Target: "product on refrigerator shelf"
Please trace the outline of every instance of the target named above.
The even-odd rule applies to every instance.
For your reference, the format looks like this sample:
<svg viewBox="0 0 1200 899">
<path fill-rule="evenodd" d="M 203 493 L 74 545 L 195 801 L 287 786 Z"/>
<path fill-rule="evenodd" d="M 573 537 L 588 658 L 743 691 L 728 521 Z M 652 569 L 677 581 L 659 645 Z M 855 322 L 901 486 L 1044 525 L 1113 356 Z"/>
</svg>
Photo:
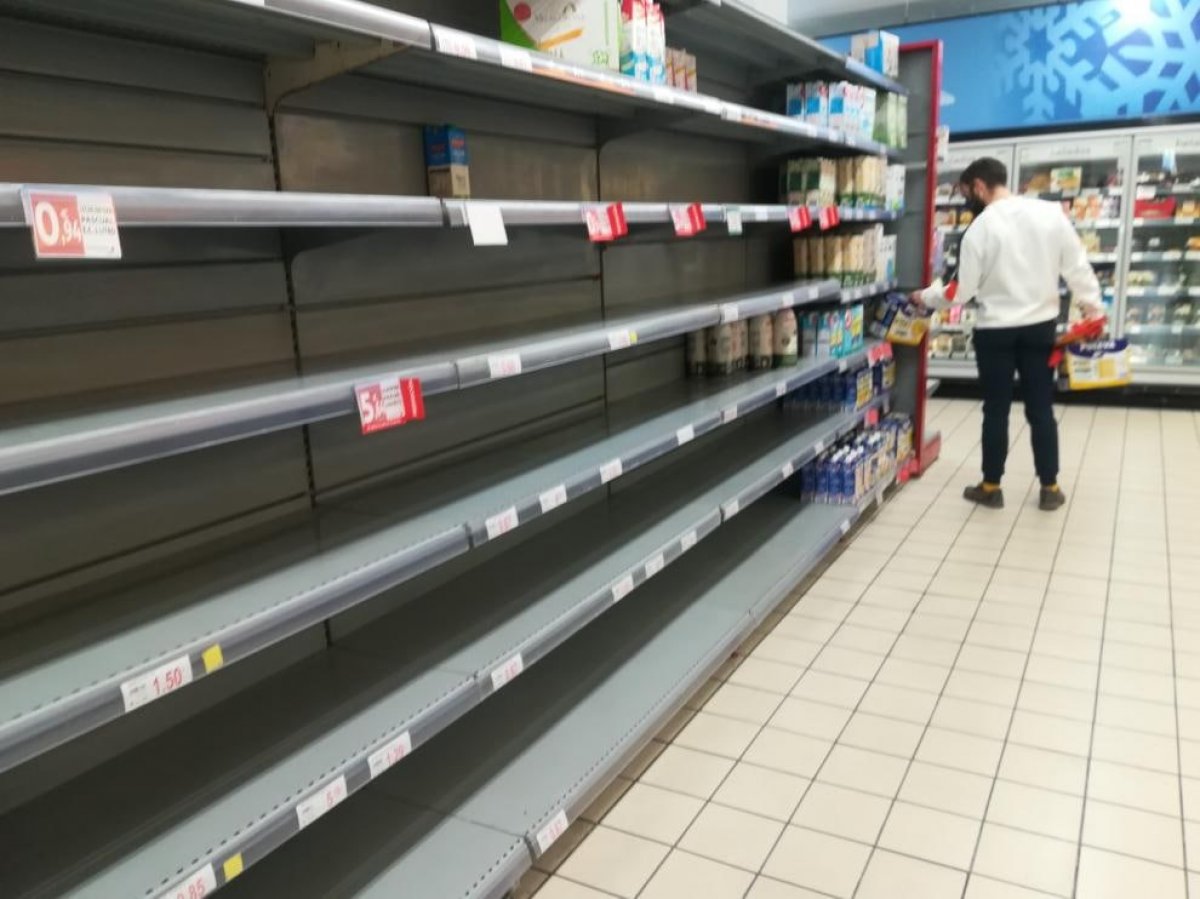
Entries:
<svg viewBox="0 0 1200 899">
<path fill-rule="evenodd" d="M 733 346 L 733 366 L 735 371 L 746 370 L 750 348 L 749 343 L 749 322 L 744 319 L 740 319 L 732 324 L 732 331 L 734 339 Z"/>
<path fill-rule="evenodd" d="M 645 0 L 621 0 L 619 25 L 620 69 L 622 74 L 642 80 L 649 80 L 649 48 L 647 7 Z"/>
<path fill-rule="evenodd" d="M 685 66 L 685 80 L 684 89 L 693 93 L 698 92 L 697 67 L 697 61 L 695 55 L 685 51 L 683 55 Z"/>
<path fill-rule="evenodd" d="M 688 374 L 695 376 L 702 376 L 708 374 L 707 346 L 708 338 L 706 330 L 699 330 L 688 333 L 686 340 L 686 361 Z"/>
<path fill-rule="evenodd" d="M 827 126 L 833 130 L 848 131 L 846 111 L 847 99 L 847 92 L 852 86 L 847 82 L 832 82 L 827 85 L 828 99 L 828 107 Z"/>
<path fill-rule="evenodd" d="M 804 84 L 805 113 L 804 118 L 806 123 L 821 127 L 829 127 L 829 84 L 819 81 L 812 81 Z"/>
<path fill-rule="evenodd" d="M 429 192 L 431 196 L 449 198 L 466 198 L 470 196 L 469 161 L 465 134 L 462 130 L 450 125 L 426 125 L 423 130 L 425 159 Z"/>
<path fill-rule="evenodd" d="M 772 324 L 772 362 L 775 367 L 791 366 L 797 364 L 799 354 L 797 321 L 794 311 L 790 308 L 786 308 L 775 313 Z"/>
<path fill-rule="evenodd" d="M 874 30 L 851 36 L 851 56 L 869 68 L 890 78 L 899 78 L 899 55 L 900 41 L 897 35 L 881 30 Z"/>
<path fill-rule="evenodd" d="M 732 325 L 728 323 L 724 323 L 707 328 L 706 353 L 707 369 L 709 376 L 719 376 L 731 374 L 734 370 L 734 335 Z"/>
<path fill-rule="evenodd" d="M 610 0 L 575 0 L 567 4 L 559 0 L 500 0 L 501 36 L 502 41 L 553 55 L 573 63 L 612 69 L 618 69 L 619 21 L 617 6 Z"/>
<path fill-rule="evenodd" d="M 1070 166 L 1050 169 L 1050 191 L 1069 195 L 1078 193 L 1082 186 L 1083 169 L 1079 166 Z"/>
<path fill-rule="evenodd" d="M 842 358 L 846 353 L 844 342 L 845 335 L 843 318 L 840 310 L 832 310 L 824 314 L 829 336 L 829 357 L 834 358 Z"/>
<path fill-rule="evenodd" d="M 772 368 L 774 353 L 774 331 L 772 315 L 767 314 L 753 317 L 749 323 L 749 349 L 748 354 L 749 368 L 753 370 L 764 370 Z"/>
<path fill-rule="evenodd" d="M 646 4 L 647 18 L 647 38 L 648 78 L 651 83 L 660 84 L 666 84 L 666 49 L 665 26 L 663 11 L 658 3 L 651 2 Z"/>
</svg>

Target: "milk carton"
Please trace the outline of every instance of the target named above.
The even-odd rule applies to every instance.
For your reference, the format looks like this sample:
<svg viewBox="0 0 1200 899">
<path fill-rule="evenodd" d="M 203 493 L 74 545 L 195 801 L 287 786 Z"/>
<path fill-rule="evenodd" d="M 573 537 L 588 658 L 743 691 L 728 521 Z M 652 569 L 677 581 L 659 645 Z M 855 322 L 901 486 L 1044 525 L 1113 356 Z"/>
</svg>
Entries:
<svg viewBox="0 0 1200 899">
<path fill-rule="evenodd" d="M 664 18 L 661 6 L 657 3 L 647 3 L 647 37 L 648 77 L 651 82 L 657 84 L 667 84 L 666 71 L 666 43 Z"/>
<path fill-rule="evenodd" d="M 809 124 L 821 127 L 829 127 L 829 85 L 825 82 L 813 81 L 805 83 L 804 87 L 805 109 L 805 121 Z"/>
<path fill-rule="evenodd" d="M 891 78 L 897 78 L 899 74 L 899 52 L 900 42 L 898 36 L 885 31 L 876 30 L 854 35 L 851 39 L 851 56 L 871 69 Z"/>
<path fill-rule="evenodd" d="M 470 196 L 469 163 L 465 133 L 460 129 L 450 125 L 424 126 L 423 133 L 424 151 L 429 192 L 431 196 L 450 198 L 466 198 Z"/>
<path fill-rule="evenodd" d="M 620 12 L 619 40 L 620 54 L 620 70 L 622 74 L 642 80 L 649 80 L 649 43 L 647 5 L 645 0 L 622 0 Z"/>
</svg>

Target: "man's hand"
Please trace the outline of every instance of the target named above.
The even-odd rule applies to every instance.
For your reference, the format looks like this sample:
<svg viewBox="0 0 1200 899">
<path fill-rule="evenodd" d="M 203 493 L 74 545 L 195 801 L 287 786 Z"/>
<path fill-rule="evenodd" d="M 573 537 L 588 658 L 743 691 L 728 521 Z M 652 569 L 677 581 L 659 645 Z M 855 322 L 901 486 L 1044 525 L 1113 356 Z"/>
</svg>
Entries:
<svg viewBox="0 0 1200 899">
<path fill-rule="evenodd" d="M 923 295 L 924 291 L 920 290 L 914 290 L 909 296 L 909 301 L 917 307 L 922 312 L 926 311 Z"/>
</svg>

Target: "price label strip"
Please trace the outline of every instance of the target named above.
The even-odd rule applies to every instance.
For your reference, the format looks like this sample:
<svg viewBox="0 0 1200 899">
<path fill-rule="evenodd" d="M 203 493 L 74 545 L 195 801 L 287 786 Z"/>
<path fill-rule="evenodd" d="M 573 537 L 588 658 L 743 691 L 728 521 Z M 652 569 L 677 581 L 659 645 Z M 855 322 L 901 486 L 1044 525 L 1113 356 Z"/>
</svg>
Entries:
<svg viewBox="0 0 1200 899">
<path fill-rule="evenodd" d="M 548 513 L 565 504 L 568 499 L 567 491 L 565 485 L 561 484 L 540 494 L 539 499 L 539 504 L 543 514 Z"/>
<path fill-rule="evenodd" d="M 193 670 L 189 656 L 184 655 L 161 665 L 150 671 L 127 680 L 120 685 L 125 712 L 130 712 L 175 691 L 193 681 Z"/>
<path fill-rule="evenodd" d="M 203 899 L 217 889 L 215 873 L 211 864 L 206 865 L 169 889 L 159 895 L 159 899 Z"/>
<path fill-rule="evenodd" d="M 611 590 L 613 604 L 619 602 L 631 593 L 634 588 L 633 574 L 627 574 L 612 585 Z"/>
<path fill-rule="evenodd" d="M 524 50 L 505 43 L 500 43 L 499 50 L 501 64 L 505 67 L 529 73 L 533 73 L 533 61 L 531 55 Z"/>
<path fill-rule="evenodd" d="M 76 193 L 21 189 L 21 195 L 26 223 L 31 227 L 36 258 L 41 259 L 121 259 L 122 253 L 115 211 L 111 195 L 100 193 Z"/>
<path fill-rule="evenodd" d="M 345 775 L 340 775 L 316 793 L 297 804 L 295 809 L 297 817 L 299 828 L 303 829 L 310 825 L 347 798 L 348 793 Z"/>
<path fill-rule="evenodd" d="M 435 25 L 433 29 L 437 50 L 442 53 L 468 59 L 474 60 L 478 58 L 477 46 L 473 35 Z"/>
<path fill-rule="evenodd" d="M 520 675 L 524 670 L 524 666 L 522 654 L 518 652 L 491 672 L 491 680 L 493 691 L 497 691 Z"/>
<path fill-rule="evenodd" d="M 743 232 L 743 226 L 742 209 L 735 207 L 726 207 L 725 218 L 729 236 L 740 236 Z"/>
<path fill-rule="evenodd" d="M 420 379 L 392 376 L 378 381 L 355 386 L 355 397 L 360 419 L 361 433 L 365 435 L 403 425 L 411 421 L 425 419 L 425 407 Z"/>
<path fill-rule="evenodd" d="M 500 205 L 492 203 L 465 202 L 464 209 L 474 246 L 508 246 L 508 239 Z"/>
<path fill-rule="evenodd" d="M 411 753 L 412 745 L 410 733 L 405 731 L 368 756 L 368 765 L 371 778 L 374 779 L 385 772 Z"/>
<path fill-rule="evenodd" d="M 565 811 L 559 810 L 547 825 L 537 832 L 536 840 L 540 854 L 547 853 L 557 840 L 565 834 L 569 826 Z"/>
<path fill-rule="evenodd" d="M 519 515 L 514 505 L 485 520 L 485 527 L 488 539 L 493 540 L 517 528 L 519 524 Z"/>
</svg>

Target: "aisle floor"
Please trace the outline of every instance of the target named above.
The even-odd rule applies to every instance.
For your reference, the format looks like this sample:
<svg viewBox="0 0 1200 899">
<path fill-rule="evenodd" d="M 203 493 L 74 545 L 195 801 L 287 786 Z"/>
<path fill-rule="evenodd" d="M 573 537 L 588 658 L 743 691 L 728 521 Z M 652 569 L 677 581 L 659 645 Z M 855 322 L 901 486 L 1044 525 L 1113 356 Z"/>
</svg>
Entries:
<svg viewBox="0 0 1200 899">
<path fill-rule="evenodd" d="M 784 605 L 536 866 L 517 893 L 542 899 L 815 899 L 1033 899 L 1050 896 L 1090 899 L 1200 899 L 1200 418 L 1191 413 L 1072 406 L 1061 411 L 1064 477 L 1071 504 L 1056 514 L 1039 513 L 1024 422 L 1015 408 L 1005 511 L 974 509 L 960 499 L 961 487 L 978 478 L 978 405 L 933 400 L 930 415 L 945 439 L 941 460 L 925 477 L 900 491 L 806 590 Z"/>
</svg>

